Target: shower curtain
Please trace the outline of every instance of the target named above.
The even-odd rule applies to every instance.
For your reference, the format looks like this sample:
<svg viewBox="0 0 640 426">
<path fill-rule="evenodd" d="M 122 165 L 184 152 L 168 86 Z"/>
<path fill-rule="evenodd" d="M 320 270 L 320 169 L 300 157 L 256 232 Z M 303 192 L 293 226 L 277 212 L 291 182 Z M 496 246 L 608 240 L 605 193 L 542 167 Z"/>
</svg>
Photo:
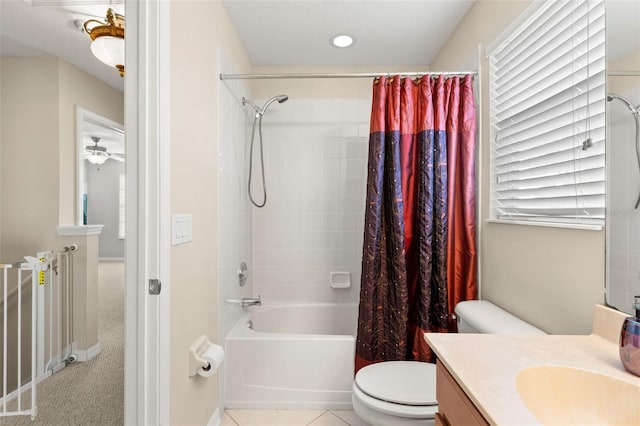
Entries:
<svg viewBox="0 0 640 426">
<path fill-rule="evenodd" d="M 357 370 L 369 364 L 382 361 L 403 360 L 433 361 L 433 354 L 423 338 L 424 332 L 448 332 L 457 330 L 451 314 L 458 301 L 477 298 L 475 223 L 475 131 L 476 122 L 472 75 L 447 78 L 443 76 L 426 75 L 415 80 L 398 76 L 374 79 L 369 148 L 367 193 L 361 285 L 355 365 Z"/>
</svg>

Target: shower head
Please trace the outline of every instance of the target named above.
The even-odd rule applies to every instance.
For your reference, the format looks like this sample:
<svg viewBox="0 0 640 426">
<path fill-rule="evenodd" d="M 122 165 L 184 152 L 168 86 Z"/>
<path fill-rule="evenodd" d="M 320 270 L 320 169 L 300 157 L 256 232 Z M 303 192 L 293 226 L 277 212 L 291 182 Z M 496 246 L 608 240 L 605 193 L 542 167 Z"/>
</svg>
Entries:
<svg viewBox="0 0 640 426">
<path fill-rule="evenodd" d="M 253 102 L 249 99 L 242 97 L 242 104 L 243 106 L 247 104 L 251 105 L 255 112 L 256 113 L 255 118 L 260 118 L 264 114 L 266 110 L 274 101 L 278 101 L 280 103 L 285 103 L 288 99 L 288 95 L 278 95 L 271 98 L 266 102 L 262 108 L 260 108 Z"/>
<path fill-rule="evenodd" d="M 263 115 L 268 107 L 275 101 L 278 101 L 278 103 L 283 103 L 287 101 L 289 96 L 285 95 L 277 95 L 268 100 L 260 110 L 258 113 L 259 115 Z"/>
<path fill-rule="evenodd" d="M 638 107 L 634 107 L 632 103 L 626 98 L 620 95 L 613 93 L 608 93 L 606 98 L 608 102 L 610 102 L 614 99 L 616 99 L 624 103 L 630 110 L 633 115 L 638 115 L 640 114 L 640 110 Z"/>
</svg>

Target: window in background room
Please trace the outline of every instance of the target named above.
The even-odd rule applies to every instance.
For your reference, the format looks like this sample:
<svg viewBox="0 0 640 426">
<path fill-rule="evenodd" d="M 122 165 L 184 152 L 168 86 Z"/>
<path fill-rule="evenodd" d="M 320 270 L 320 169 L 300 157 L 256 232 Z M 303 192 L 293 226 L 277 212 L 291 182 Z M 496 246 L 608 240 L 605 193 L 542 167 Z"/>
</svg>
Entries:
<svg viewBox="0 0 640 426">
<path fill-rule="evenodd" d="M 502 221 L 527 222 L 567 225 L 604 225 L 605 199 L 605 20 L 603 0 L 577 0 L 565 2 L 548 1 L 535 4 L 521 23 L 509 29 L 490 49 L 491 186 L 492 219 Z"/>
</svg>

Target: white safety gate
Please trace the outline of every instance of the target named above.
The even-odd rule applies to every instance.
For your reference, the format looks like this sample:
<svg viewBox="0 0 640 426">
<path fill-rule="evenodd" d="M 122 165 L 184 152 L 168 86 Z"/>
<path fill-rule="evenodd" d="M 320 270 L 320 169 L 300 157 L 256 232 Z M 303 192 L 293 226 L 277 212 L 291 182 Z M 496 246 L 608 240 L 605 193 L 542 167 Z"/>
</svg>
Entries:
<svg viewBox="0 0 640 426">
<path fill-rule="evenodd" d="M 0 397 L 0 418 L 11 416 L 30 416 L 33 420 L 37 413 L 36 384 L 62 368 L 69 362 L 75 361 L 72 324 L 73 300 L 73 258 L 72 253 L 77 250 L 77 246 L 73 245 L 60 251 L 39 252 L 36 257 L 25 256 L 26 263 L 0 264 L 0 332 L 1 380 Z"/>
</svg>

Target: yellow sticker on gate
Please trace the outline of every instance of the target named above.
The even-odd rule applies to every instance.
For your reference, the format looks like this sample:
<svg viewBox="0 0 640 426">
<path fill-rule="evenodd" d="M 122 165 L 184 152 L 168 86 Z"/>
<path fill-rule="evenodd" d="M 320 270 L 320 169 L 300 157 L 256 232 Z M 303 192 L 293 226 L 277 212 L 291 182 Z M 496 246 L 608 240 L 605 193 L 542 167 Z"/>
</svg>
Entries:
<svg viewBox="0 0 640 426">
<path fill-rule="evenodd" d="M 40 270 L 38 273 L 38 281 L 39 285 L 45 285 L 45 271 Z M 46 260 L 43 258 L 38 259 L 42 262 L 43 262 Z"/>
</svg>

